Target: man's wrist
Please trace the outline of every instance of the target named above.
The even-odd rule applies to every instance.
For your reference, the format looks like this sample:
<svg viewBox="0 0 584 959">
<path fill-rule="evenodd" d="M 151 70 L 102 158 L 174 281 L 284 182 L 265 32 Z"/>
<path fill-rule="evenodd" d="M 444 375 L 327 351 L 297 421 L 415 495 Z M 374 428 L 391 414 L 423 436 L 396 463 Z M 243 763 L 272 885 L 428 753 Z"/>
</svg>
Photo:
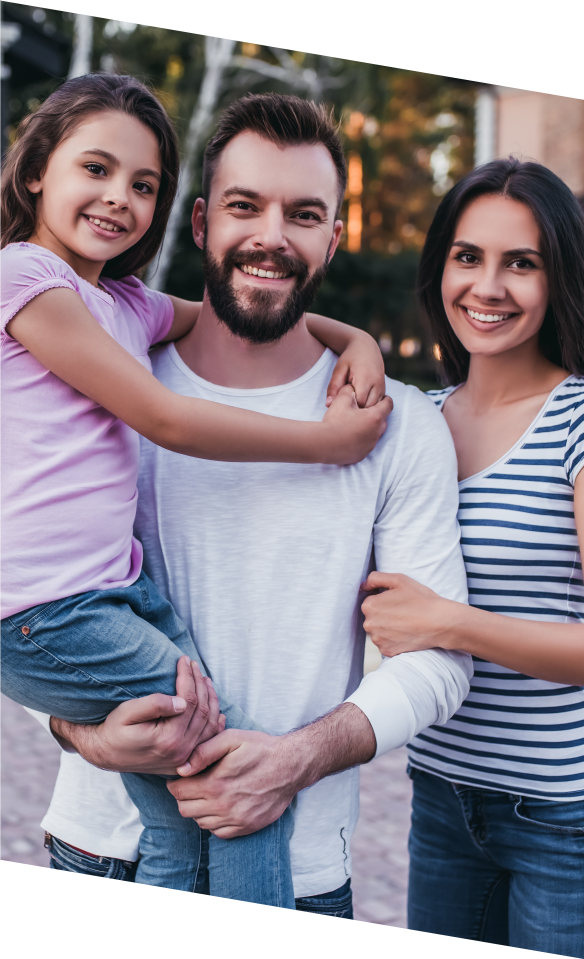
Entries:
<svg viewBox="0 0 584 959">
<path fill-rule="evenodd" d="M 376 753 L 376 739 L 371 723 L 360 708 L 352 703 L 343 703 L 330 713 L 306 727 L 288 734 L 280 739 L 287 763 L 292 772 L 291 780 L 294 784 L 297 792 L 332 774 L 370 761 Z"/>
</svg>

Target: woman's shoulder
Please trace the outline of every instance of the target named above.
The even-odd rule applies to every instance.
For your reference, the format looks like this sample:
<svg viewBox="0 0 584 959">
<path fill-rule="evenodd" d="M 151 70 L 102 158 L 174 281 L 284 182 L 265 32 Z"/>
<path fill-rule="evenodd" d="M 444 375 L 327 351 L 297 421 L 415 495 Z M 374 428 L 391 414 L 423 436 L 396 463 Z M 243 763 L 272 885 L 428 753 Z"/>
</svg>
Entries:
<svg viewBox="0 0 584 959">
<path fill-rule="evenodd" d="M 429 390 L 424 394 L 440 409 L 441 409 L 446 399 L 456 388 L 455 386 L 451 386 L 438 390 Z"/>
</svg>

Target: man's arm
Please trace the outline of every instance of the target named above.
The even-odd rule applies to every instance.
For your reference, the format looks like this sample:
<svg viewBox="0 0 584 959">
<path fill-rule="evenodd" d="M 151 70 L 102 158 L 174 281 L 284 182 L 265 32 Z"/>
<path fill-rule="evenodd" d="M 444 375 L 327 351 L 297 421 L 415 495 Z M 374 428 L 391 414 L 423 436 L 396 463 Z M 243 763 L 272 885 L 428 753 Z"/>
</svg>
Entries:
<svg viewBox="0 0 584 959">
<path fill-rule="evenodd" d="M 224 728 L 224 717 L 220 716 L 218 699 L 211 681 L 203 676 L 197 664 L 190 662 L 185 655 L 177 664 L 177 696 L 156 694 L 122 703 L 99 725 L 74 724 L 55 717 L 50 717 L 50 729 L 64 749 L 73 749 L 93 765 L 106 770 L 175 775 L 177 766 L 188 757 L 196 745 L 215 735 Z"/>
<path fill-rule="evenodd" d="M 196 819 L 199 824 L 224 839 L 253 832 L 277 818 L 299 790 L 335 772 L 370 760 L 374 756 L 404 744 L 429 724 L 446 722 L 468 693 L 473 661 L 466 654 L 441 650 L 428 650 L 387 659 L 375 673 L 369 673 L 346 703 L 308 727 L 278 738 L 230 730 L 195 750 L 189 764 L 178 768 L 179 775 L 190 777 L 167 785 L 178 800 L 181 814 Z M 380 503 L 374 533 L 376 564 L 380 570 L 407 573 L 446 597 L 467 601 L 466 577 L 459 542 L 456 460 L 450 433 L 441 415 L 419 391 L 408 390 L 403 401 L 402 441 L 393 454 L 394 468 Z M 201 773 L 211 763 L 218 764 Z"/>
<path fill-rule="evenodd" d="M 278 737 L 256 732 L 229 730 L 197 747 L 189 763 L 177 770 L 186 778 L 166 783 L 177 802 L 182 816 L 195 819 L 202 828 L 208 829 L 220 838 L 227 839 L 252 833 L 275 821 L 282 814 L 297 792 L 338 771 L 369 761 L 375 753 L 375 737 L 370 722 L 361 710 L 350 703 L 344 703 L 325 716 L 300 730 Z M 211 769 L 192 775 L 219 760 L 218 764 Z"/>
</svg>

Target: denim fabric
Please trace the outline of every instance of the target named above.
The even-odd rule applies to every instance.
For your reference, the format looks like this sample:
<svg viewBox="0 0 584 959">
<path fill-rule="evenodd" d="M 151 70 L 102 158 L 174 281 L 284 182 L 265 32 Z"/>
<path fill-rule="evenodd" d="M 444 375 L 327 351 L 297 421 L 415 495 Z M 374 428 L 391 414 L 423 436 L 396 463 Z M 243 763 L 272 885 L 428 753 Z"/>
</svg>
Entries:
<svg viewBox="0 0 584 959">
<path fill-rule="evenodd" d="M 157 692 L 175 694 L 177 660 L 186 653 L 206 671 L 187 628 L 144 572 L 131 587 L 93 591 L 33 607 L 2 621 L 2 691 L 10 698 L 26 706 L 78 723 L 100 723 L 118 703 Z M 193 891 L 197 882 L 201 853 L 200 829 L 193 820 L 182 818 L 163 777 L 122 773 L 126 789 L 139 811 L 143 826 L 136 882 Z M 292 812 L 288 810 L 282 821 L 240 840 L 211 840 L 210 849 L 211 894 L 294 909 L 288 842 L 293 826 Z M 227 728 L 260 729 L 236 705 L 226 702 L 217 689 Z"/>
<path fill-rule="evenodd" d="M 415 768 L 409 770 L 414 786 L 410 848 L 408 924 L 411 929 L 575 957 L 584 958 L 584 802 L 558 802 L 455 784 Z"/>
<path fill-rule="evenodd" d="M 333 891 L 317 896 L 305 897 L 296 899 L 296 908 L 297 910 L 353 920 L 353 911 L 351 881 L 349 878 L 344 885 Z"/>
<path fill-rule="evenodd" d="M 86 874 L 104 878 L 115 879 L 123 881 L 134 881 L 138 863 L 107 857 L 93 857 L 73 848 L 55 837 L 50 837 L 50 868 L 60 870 Z"/>
</svg>

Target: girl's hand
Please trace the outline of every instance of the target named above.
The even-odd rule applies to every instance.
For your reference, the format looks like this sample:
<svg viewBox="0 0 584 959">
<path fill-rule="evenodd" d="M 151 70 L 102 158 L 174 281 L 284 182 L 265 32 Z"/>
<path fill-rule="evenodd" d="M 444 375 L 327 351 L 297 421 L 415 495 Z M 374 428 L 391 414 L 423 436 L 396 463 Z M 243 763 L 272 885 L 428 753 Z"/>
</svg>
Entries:
<svg viewBox="0 0 584 959">
<path fill-rule="evenodd" d="M 361 334 L 353 339 L 341 354 L 333 372 L 327 391 L 327 407 L 331 404 L 341 388 L 349 383 L 353 388 L 358 406 L 362 408 L 373 406 L 385 396 L 385 371 L 383 358 L 376 342 L 370 335 L 356 330 Z"/>
<path fill-rule="evenodd" d="M 394 404 L 390 397 L 385 397 L 368 409 L 359 409 L 352 386 L 344 385 L 338 392 L 323 420 L 322 426 L 326 429 L 326 440 L 319 439 L 319 446 L 315 453 L 314 462 L 342 465 L 354 464 L 365 458 L 373 449 L 385 431 L 387 424 L 387 418 Z"/>
<path fill-rule="evenodd" d="M 378 594 L 367 597 L 361 607 L 365 617 L 364 628 L 380 651 L 385 657 L 392 657 L 401 653 L 439 647 L 446 649 L 450 647 L 448 642 L 459 614 L 458 607 L 467 608 L 462 604 L 444 599 L 427 587 L 406 575 L 372 572 L 361 587 L 363 591 L 382 590 Z"/>
</svg>

